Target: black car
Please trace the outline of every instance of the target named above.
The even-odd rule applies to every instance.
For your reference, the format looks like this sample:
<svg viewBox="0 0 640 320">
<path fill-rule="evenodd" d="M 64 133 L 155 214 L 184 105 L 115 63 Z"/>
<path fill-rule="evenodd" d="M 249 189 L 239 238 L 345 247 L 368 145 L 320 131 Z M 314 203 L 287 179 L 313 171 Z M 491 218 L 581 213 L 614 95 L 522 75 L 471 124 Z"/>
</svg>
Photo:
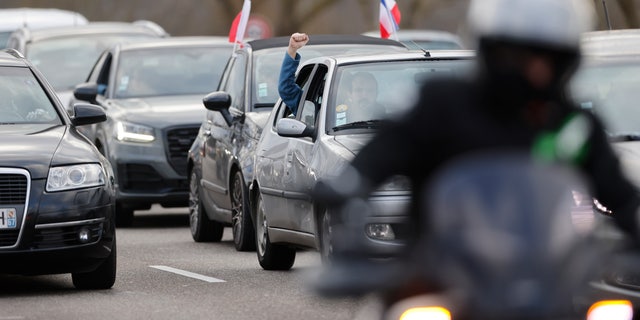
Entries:
<svg viewBox="0 0 640 320">
<path fill-rule="evenodd" d="M 75 117 L 70 117 L 44 76 L 16 50 L 0 50 L 0 178 L 0 266 L 0 273 L 29 275 L 71 273 L 74 286 L 80 289 L 107 289 L 113 287 L 116 277 L 115 189 L 112 168 L 91 142 L 78 132 L 76 126 L 97 123 L 106 119 L 104 112 L 97 105 L 79 104 L 74 106 Z"/>
<path fill-rule="evenodd" d="M 248 203 L 248 187 L 253 175 L 253 154 L 260 135 L 271 110 L 278 99 L 278 80 L 280 69 L 289 41 L 289 36 L 250 41 L 235 52 L 226 67 L 221 79 L 217 92 L 207 96 L 216 99 L 221 96 L 231 101 L 229 111 L 219 112 L 215 107 L 215 101 L 208 101 L 206 96 L 204 103 L 208 110 L 197 137 L 193 143 L 188 155 L 188 174 L 190 178 L 190 200 L 189 204 L 191 233 L 195 241 L 220 241 L 224 226 L 232 226 L 234 243 L 237 250 L 244 251 L 255 250 L 255 234 Z M 393 40 L 374 38 L 361 35 L 313 35 L 306 46 L 299 51 L 303 60 L 321 56 L 340 53 L 407 52 L 405 45 Z"/>
</svg>

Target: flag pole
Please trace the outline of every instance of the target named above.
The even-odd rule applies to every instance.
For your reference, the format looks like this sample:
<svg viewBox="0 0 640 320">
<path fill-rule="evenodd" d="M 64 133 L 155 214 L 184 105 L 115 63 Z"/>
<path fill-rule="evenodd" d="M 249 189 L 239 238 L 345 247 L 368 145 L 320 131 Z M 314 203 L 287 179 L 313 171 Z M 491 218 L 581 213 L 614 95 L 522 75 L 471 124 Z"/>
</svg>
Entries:
<svg viewBox="0 0 640 320">
<path fill-rule="evenodd" d="M 233 40 L 234 45 L 232 55 L 235 57 L 239 42 L 241 44 L 243 40 L 246 27 L 250 13 L 251 5 L 251 0 L 244 0 L 241 12 L 234 19 L 230 32 L 229 41 Z"/>
</svg>

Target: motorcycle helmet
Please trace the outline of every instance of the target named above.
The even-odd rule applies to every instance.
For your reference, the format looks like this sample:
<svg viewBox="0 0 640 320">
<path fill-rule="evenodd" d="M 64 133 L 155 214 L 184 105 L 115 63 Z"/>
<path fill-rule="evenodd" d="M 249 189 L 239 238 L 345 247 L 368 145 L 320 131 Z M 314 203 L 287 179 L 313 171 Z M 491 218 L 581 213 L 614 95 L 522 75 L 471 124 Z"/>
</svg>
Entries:
<svg viewBox="0 0 640 320">
<path fill-rule="evenodd" d="M 590 0 L 471 0 L 468 13 L 468 25 L 471 33 L 476 39 L 481 73 L 489 78 L 487 82 L 497 92 L 501 92 L 499 99 L 507 99 L 508 104 L 521 103 L 529 99 L 555 97 L 563 91 L 566 83 L 577 67 L 580 59 L 580 39 L 583 32 L 593 30 L 596 21 L 595 8 Z M 526 63 L 531 56 L 544 58 L 550 66 L 546 76 L 549 80 L 540 85 L 536 84 L 526 72 L 531 72 L 530 68 L 526 70 Z M 543 68 L 538 68 L 537 73 L 545 76 Z"/>
</svg>

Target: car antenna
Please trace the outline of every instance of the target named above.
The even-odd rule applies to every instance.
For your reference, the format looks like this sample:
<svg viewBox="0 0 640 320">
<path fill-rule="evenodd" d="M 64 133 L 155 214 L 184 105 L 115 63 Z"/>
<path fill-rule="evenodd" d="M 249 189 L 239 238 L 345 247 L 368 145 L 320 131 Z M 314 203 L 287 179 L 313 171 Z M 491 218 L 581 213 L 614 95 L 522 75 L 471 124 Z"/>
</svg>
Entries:
<svg viewBox="0 0 640 320">
<path fill-rule="evenodd" d="M 606 0 L 602 0 L 603 7 L 606 20 L 608 27 L 609 31 L 610 30 L 612 29 L 609 16 L 607 7 L 606 2 Z"/>
<path fill-rule="evenodd" d="M 431 57 L 431 56 L 428 50 L 424 48 L 413 40 L 408 41 L 424 53 L 425 57 Z"/>
</svg>

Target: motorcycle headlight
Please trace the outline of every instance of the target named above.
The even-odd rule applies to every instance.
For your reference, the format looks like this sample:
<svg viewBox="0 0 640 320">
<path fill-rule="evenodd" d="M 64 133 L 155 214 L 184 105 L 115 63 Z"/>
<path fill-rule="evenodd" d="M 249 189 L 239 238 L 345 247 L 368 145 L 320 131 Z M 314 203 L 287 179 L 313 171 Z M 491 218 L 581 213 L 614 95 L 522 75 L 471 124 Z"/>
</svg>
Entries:
<svg viewBox="0 0 640 320">
<path fill-rule="evenodd" d="M 399 319 L 400 320 L 418 320 L 422 319 L 439 320 L 451 320 L 451 314 L 449 310 L 445 308 L 441 307 L 434 306 L 432 307 L 416 307 L 410 308 L 403 312 Z"/>
<path fill-rule="evenodd" d="M 46 189 L 47 192 L 53 192 L 74 189 L 86 188 L 105 185 L 105 173 L 102 167 L 98 164 L 81 164 L 79 165 L 74 165 L 54 167 L 50 168 L 47 180 Z"/>
<path fill-rule="evenodd" d="M 120 141 L 137 142 L 151 142 L 155 140 L 154 132 L 153 128 L 146 126 L 135 124 L 119 121 L 116 125 L 115 129 L 116 139 Z"/>
<path fill-rule="evenodd" d="M 589 308 L 587 316 L 587 320 L 629 320 L 633 319 L 633 307 L 630 301 L 624 300 L 603 300 L 595 303 Z"/>
</svg>

